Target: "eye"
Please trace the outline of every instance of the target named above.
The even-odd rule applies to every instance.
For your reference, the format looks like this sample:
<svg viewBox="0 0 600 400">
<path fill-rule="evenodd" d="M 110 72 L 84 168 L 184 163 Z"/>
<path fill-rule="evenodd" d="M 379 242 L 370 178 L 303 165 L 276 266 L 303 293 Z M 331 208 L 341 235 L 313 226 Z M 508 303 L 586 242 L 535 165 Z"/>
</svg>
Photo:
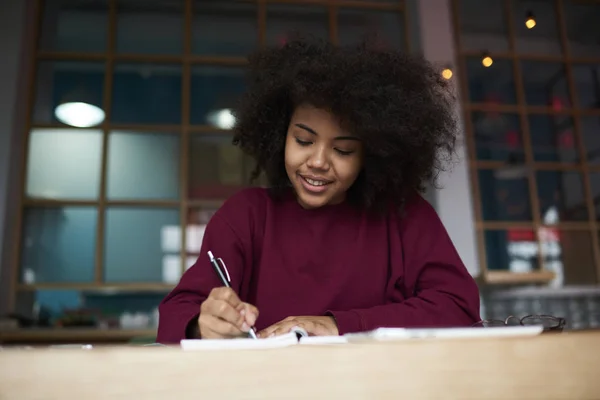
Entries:
<svg viewBox="0 0 600 400">
<path fill-rule="evenodd" d="M 311 142 L 309 141 L 304 141 L 298 138 L 295 138 L 295 140 L 299 145 L 303 146 L 307 146 L 311 144 Z"/>
<path fill-rule="evenodd" d="M 354 153 L 354 151 L 345 151 L 338 149 L 335 150 L 341 155 L 346 156 L 350 155 Z"/>
</svg>

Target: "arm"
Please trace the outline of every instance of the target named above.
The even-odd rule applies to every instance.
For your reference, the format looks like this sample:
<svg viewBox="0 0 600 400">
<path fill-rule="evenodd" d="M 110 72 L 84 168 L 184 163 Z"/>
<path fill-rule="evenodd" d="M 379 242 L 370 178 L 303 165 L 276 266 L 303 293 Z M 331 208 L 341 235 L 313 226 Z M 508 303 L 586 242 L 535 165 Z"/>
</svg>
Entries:
<svg viewBox="0 0 600 400">
<path fill-rule="evenodd" d="M 398 222 L 401 245 L 401 252 L 392 248 L 392 277 L 396 277 L 388 294 L 387 304 L 365 309 L 338 311 L 331 311 L 327 313 L 335 318 L 340 334 L 370 330 L 382 327 L 448 327 L 469 326 L 479 321 L 479 311 L 480 301 L 478 287 L 462 262 L 447 232 L 435 211 L 425 200 L 419 197 L 406 206 L 406 216 Z"/>
<path fill-rule="evenodd" d="M 245 272 L 250 269 L 245 260 L 246 248 L 244 242 L 227 221 L 226 217 L 227 209 L 221 209 L 211 219 L 206 228 L 199 256 L 195 264 L 184 273 L 179 283 L 163 300 L 159 306 L 159 322 L 157 338 L 157 342 L 164 343 L 178 343 L 181 339 L 197 337 L 197 321 L 200 311 L 200 306 L 214 288 L 222 285 L 209 262 L 208 251 L 212 251 L 215 256 L 222 258 L 225 262 L 230 275 L 232 287 L 238 294 L 244 281 Z"/>
</svg>

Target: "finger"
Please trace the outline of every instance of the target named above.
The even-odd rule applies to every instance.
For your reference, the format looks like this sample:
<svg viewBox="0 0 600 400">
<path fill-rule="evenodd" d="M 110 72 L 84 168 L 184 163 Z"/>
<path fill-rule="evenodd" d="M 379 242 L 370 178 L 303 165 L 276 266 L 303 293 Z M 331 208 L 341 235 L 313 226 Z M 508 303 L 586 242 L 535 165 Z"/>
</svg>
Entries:
<svg viewBox="0 0 600 400">
<path fill-rule="evenodd" d="M 295 320 L 284 320 L 272 325 L 269 327 L 259 332 L 259 337 L 264 338 L 273 337 L 281 335 L 290 332 L 291 329 L 296 326 L 300 326 L 299 322 Z"/>
<path fill-rule="evenodd" d="M 238 306 L 241 302 L 238 296 L 232 288 L 226 287 L 217 287 L 213 288 L 209 296 L 217 300 L 223 300 L 231 304 L 234 308 Z"/>
<path fill-rule="evenodd" d="M 245 322 L 245 316 L 228 302 L 224 300 L 213 300 L 215 299 L 209 301 L 207 300 L 205 308 L 205 313 L 219 318 L 234 325 L 240 329 L 242 329 Z"/>
<path fill-rule="evenodd" d="M 201 338 L 209 339 L 212 338 L 230 338 L 242 336 L 246 336 L 246 333 L 242 332 L 239 328 L 232 324 L 212 315 L 201 315 L 199 319 L 199 323 Z"/>
<path fill-rule="evenodd" d="M 307 332 L 309 336 L 328 336 L 333 334 L 329 330 L 326 326 L 320 323 L 316 323 L 311 321 L 306 321 L 304 322 L 303 322 L 301 327 Z"/>
<path fill-rule="evenodd" d="M 280 321 L 276 323 L 269 326 L 270 327 L 265 328 L 257 333 L 257 336 L 261 338 L 265 338 L 270 336 L 272 332 L 274 332 L 279 326 L 279 325 L 283 323 L 285 321 Z"/>
<path fill-rule="evenodd" d="M 287 323 L 279 325 L 271 334 L 272 335 L 269 336 L 274 337 L 289 333 L 291 329 L 297 326 L 299 326 L 299 324 L 288 322 Z"/>
<path fill-rule="evenodd" d="M 250 326 L 254 326 L 258 317 L 259 313 L 258 309 L 254 306 L 248 303 L 241 303 L 236 308 L 245 319 L 245 322 Z"/>
</svg>

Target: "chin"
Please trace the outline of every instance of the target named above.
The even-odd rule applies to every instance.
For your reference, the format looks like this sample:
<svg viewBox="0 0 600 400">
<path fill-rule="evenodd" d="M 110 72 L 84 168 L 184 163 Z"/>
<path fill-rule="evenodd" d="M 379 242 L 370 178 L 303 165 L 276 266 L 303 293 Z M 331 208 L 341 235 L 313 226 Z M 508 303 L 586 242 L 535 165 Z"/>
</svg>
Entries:
<svg viewBox="0 0 600 400">
<path fill-rule="evenodd" d="M 322 207 L 328 204 L 328 203 L 327 199 L 322 199 L 307 198 L 307 196 L 298 196 L 299 203 L 305 208 L 308 209 L 314 209 Z"/>
</svg>

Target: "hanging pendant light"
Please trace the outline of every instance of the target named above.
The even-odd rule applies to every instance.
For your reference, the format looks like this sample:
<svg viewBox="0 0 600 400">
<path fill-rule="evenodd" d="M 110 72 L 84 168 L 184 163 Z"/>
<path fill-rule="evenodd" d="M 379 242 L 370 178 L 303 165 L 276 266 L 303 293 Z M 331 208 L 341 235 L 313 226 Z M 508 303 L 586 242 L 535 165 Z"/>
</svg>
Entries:
<svg viewBox="0 0 600 400">
<path fill-rule="evenodd" d="M 96 126 L 102 123 L 105 118 L 105 111 L 98 105 L 97 105 L 90 95 L 83 87 L 78 88 L 66 94 L 60 103 L 55 109 L 55 117 L 61 122 L 67 125 L 82 128 L 87 128 Z"/>
</svg>

